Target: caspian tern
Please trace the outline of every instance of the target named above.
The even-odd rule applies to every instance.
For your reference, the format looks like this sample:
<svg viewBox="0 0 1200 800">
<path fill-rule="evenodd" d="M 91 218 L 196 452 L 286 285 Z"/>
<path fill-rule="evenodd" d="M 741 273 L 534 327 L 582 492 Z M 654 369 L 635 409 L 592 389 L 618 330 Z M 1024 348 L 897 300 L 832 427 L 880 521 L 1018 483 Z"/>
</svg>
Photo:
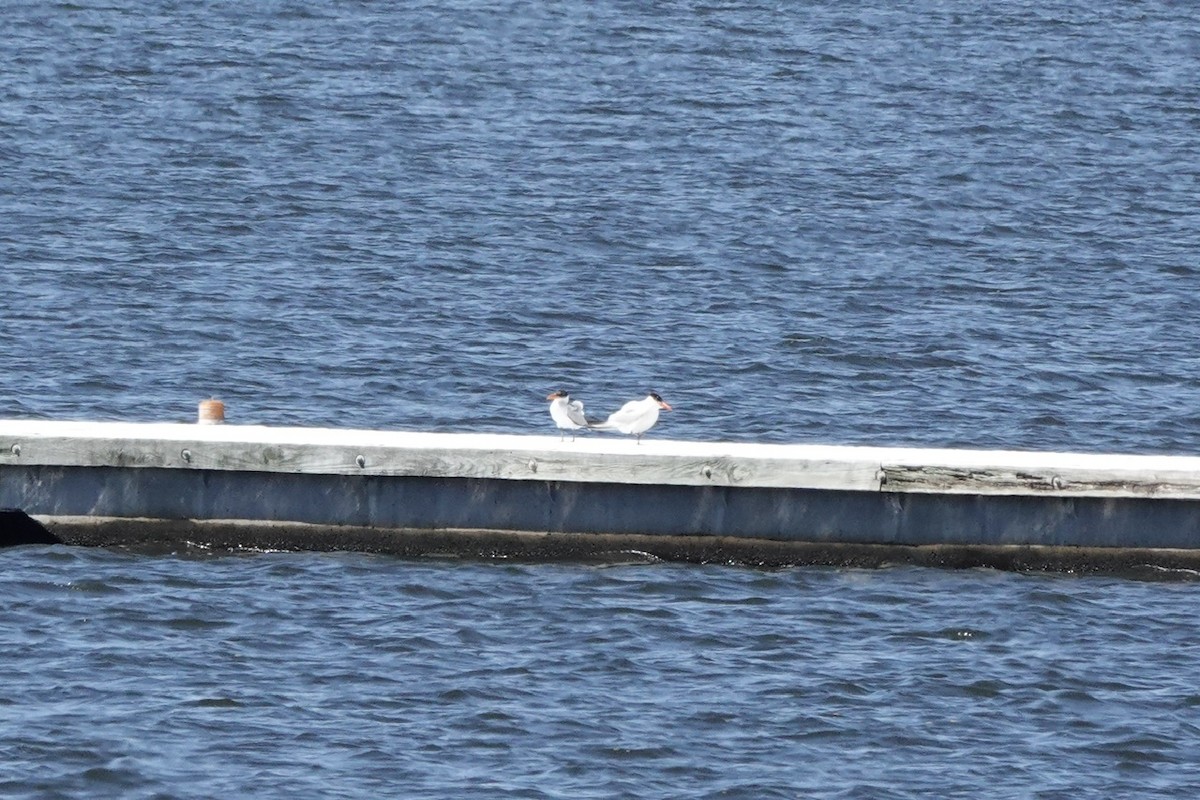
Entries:
<svg viewBox="0 0 1200 800">
<path fill-rule="evenodd" d="M 595 430 L 614 430 L 637 437 L 638 445 L 642 435 L 657 423 L 660 409 L 672 411 L 672 407 L 668 404 L 656 392 L 651 392 L 643 399 L 628 402 L 602 422 L 588 425 Z"/>
<path fill-rule="evenodd" d="M 560 431 L 560 442 L 564 438 L 566 429 L 572 431 L 572 442 L 575 438 L 574 431 L 588 427 L 584 412 L 583 402 L 578 400 L 571 401 L 569 393 L 559 390 L 548 395 L 546 399 L 551 401 L 549 408 L 550 415 Z"/>
</svg>

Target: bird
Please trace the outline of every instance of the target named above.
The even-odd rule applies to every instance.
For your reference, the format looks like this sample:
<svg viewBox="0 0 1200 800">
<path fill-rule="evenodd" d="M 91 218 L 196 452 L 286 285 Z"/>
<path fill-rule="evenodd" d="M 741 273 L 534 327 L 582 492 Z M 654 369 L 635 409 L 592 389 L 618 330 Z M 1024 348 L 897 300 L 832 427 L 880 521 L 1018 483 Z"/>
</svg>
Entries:
<svg viewBox="0 0 1200 800">
<path fill-rule="evenodd" d="M 546 399 L 550 401 L 549 411 L 552 419 L 560 430 L 560 442 L 565 436 L 565 431 L 572 430 L 572 441 L 576 440 L 574 431 L 588 427 L 588 422 L 585 417 L 583 401 L 577 400 L 572 400 L 567 392 L 562 390 L 558 390 L 548 395 Z"/>
<path fill-rule="evenodd" d="M 636 436 L 639 445 L 642 435 L 657 423 L 660 410 L 672 410 L 671 406 L 663 400 L 660 395 L 652 391 L 645 398 L 628 402 L 601 423 L 589 423 L 588 427 L 594 430 L 614 430 L 622 433 Z"/>
</svg>

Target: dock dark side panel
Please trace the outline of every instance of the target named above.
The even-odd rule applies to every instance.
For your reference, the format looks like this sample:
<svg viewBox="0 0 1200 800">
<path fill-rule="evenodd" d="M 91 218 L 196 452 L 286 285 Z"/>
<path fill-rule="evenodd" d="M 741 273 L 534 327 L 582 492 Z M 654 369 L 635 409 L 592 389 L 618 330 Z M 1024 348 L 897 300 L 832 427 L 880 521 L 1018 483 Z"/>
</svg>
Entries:
<svg viewBox="0 0 1200 800">
<path fill-rule="evenodd" d="M 480 528 L 515 531 L 747 537 L 775 540 L 836 543 L 1026 545 L 1157 548 L 1194 548 L 1200 545 L 1200 502 L 1175 500 L 933 495 L 793 489 L 663 486 L 533 481 L 320 475 L 165 469 L 34 467 L 0 466 L 0 503 L 34 515 L 160 518 L 164 519 L 286 521 L 333 525 L 415 529 Z"/>
</svg>

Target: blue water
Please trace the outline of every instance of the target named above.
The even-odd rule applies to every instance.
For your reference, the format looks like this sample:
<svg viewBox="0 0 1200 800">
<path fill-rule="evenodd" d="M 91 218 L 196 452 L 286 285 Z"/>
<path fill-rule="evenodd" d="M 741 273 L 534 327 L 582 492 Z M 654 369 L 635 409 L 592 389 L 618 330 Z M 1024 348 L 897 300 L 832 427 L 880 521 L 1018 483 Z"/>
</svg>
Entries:
<svg viewBox="0 0 1200 800">
<path fill-rule="evenodd" d="M 680 438 L 1191 452 L 1200 440 L 1200 337 L 1194 303 L 1200 272 L 1200 9 L 1187 2 L 1000 2 L 981 14 L 930 3 L 669 3 L 437 4 L 132 3 L 0 5 L 0 260 L 3 264 L 2 415 L 162 420 L 193 418 L 198 399 L 221 396 L 235 422 L 545 432 L 545 393 L 564 386 L 601 413 L 653 387 L 677 408 L 658 433 Z"/>
<path fill-rule="evenodd" d="M 1200 439 L 1200 5 L 1168 2 L 851 2 L 263 3 L 197 2 L 0 3 L 0 417 L 191 420 L 202 397 L 223 398 L 231 422 L 550 433 L 544 395 L 565 387 L 600 414 L 653 388 L 674 405 L 650 437 L 1194 453 Z M 18 797 L 499 797 L 1195 797 L 1198 685 L 1195 584 L 900 570 L 870 572 L 416 562 L 330 554 L 176 555 L 27 547 L 1 553 L 0 793 Z"/>
<path fill-rule="evenodd" d="M 0 691 L 0 793 L 7 797 L 402 797 L 639 798 L 1194 797 L 1200 782 L 1198 595 L 1193 585 L 904 568 L 874 572 L 804 569 L 775 572 L 673 565 L 619 567 L 419 564 L 361 555 L 143 556 L 116 551 L 24 548 L 7 552 L 0 580 L 0 650 L 5 653 L 6 681 Z"/>
</svg>

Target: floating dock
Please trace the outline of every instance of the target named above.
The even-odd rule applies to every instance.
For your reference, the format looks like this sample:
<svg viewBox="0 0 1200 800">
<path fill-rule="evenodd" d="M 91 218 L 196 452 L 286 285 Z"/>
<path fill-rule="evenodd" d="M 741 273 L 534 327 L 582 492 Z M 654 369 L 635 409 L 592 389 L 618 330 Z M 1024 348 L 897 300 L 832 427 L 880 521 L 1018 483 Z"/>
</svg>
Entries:
<svg viewBox="0 0 1200 800">
<path fill-rule="evenodd" d="M 802 563 L 870 566 L 895 562 L 1022 569 L 1111 570 L 1140 566 L 1200 569 L 1200 457 L 699 442 L 588 436 L 562 442 L 558 437 L 216 425 L 0 420 L 0 505 L 32 516 L 53 541 L 87 545 L 342 550 L 418 555 L 617 560 L 646 558 L 773 565 Z"/>
</svg>

